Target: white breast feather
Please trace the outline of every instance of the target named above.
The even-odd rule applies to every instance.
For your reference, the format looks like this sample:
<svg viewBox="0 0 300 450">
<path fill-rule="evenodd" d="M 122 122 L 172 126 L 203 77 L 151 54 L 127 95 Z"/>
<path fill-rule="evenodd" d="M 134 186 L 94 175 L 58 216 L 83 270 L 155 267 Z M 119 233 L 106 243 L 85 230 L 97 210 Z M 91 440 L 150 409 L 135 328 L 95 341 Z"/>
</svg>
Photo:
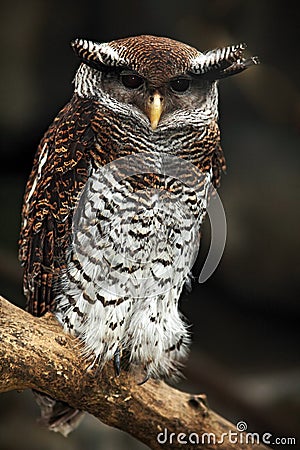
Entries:
<svg viewBox="0 0 300 450">
<path fill-rule="evenodd" d="M 142 365 L 149 377 L 176 376 L 181 363 L 186 357 L 190 340 L 188 329 L 178 310 L 178 302 L 182 289 L 197 255 L 200 240 L 199 229 L 205 213 L 208 187 L 211 175 L 207 173 L 202 195 L 195 206 L 191 200 L 196 197 L 191 188 L 176 183 L 176 196 L 165 191 L 151 189 L 134 192 L 130 183 L 126 180 L 117 179 L 112 173 L 98 169 L 93 171 L 82 193 L 73 217 L 73 234 L 68 267 L 61 277 L 61 292 L 57 299 L 57 315 L 64 325 L 65 330 L 79 336 L 84 342 L 85 354 L 94 358 L 101 365 L 112 359 L 118 348 L 128 351 L 130 363 Z M 167 186 L 170 181 L 166 175 L 165 182 Z"/>
</svg>

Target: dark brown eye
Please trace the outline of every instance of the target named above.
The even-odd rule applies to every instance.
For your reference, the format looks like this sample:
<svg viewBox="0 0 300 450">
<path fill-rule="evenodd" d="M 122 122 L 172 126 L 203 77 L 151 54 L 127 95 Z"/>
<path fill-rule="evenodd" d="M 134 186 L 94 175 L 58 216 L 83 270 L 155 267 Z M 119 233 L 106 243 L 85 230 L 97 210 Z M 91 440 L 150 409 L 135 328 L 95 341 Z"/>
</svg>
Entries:
<svg viewBox="0 0 300 450">
<path fill-rule="evenodd" d="M 144 82 L 143 78 L 137 75 L 133 74 L 124 74 L 126 75 L 121 75 L 121 81 L 124 86 L 129 89 L 136 89 L 140 87 L 143 83 Z"/>
<path fill-rule="evenodd" d="M 175 92 L 184 92 L 188 90 L 190 86 L 191 83 L 189 79 L 185 78 L 178 78 L 170 81 L 170 85 L 171 89 Z"/>
</svg>

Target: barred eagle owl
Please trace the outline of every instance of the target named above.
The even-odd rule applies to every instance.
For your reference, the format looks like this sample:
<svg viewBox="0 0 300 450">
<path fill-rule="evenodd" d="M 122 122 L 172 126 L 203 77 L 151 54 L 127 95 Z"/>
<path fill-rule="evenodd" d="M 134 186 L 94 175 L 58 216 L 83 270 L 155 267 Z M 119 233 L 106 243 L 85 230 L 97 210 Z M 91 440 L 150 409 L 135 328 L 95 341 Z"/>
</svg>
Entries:
<svg viewBox="0 0 300 450">
<path fill-rule="evenodd" d="M 242 71 L 258 61 L 254 58 L 245 59 L 243 55 L 244 45 L 230 46 L 203 53 L 185 44 L 166 38 L 151 36 L 137 36 L 101 44 L 80 39 L 73 41 L 72 46 L 81 63 L 74 80 L 74 94 L 68 104 L 60 111 L 40 143 L 26 189 L 22 217 L 20 256 L 24 269 L 24 288 L 29 313 L 39 316 L 51 309 L 66 330 L 83 341 L 86 355 L 99 366 L 113 359 L 117 374 L 120 369 L 120 360 L 125 354 L 130 367 L 141 367 L 145 377 L 168 378 L 176 376 L 189 347 L 189 332 L 178 307 L 179 299 L 198 251 L 200 238 L 199 230 L 204 217 L 211 184 L 218 187 L 225 164 L 220 142 L 218 123 L 218 80 Z M 79 413 L 65 407 L 63 415 L 52 399 L 37 394 L 51 428 L 68 433 Z"/>
</svg>

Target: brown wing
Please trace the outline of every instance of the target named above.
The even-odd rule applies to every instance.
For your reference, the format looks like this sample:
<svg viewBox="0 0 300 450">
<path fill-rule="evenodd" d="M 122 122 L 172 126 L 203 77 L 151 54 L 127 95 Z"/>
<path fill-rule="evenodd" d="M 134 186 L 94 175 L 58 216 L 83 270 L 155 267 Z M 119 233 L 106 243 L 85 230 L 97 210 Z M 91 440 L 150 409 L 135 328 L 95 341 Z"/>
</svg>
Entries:
<svg viewBox="0 0 300 450">
<path fill-rule="evenodd" d="M 212 182 L 214 187 L 217 188 L 220 186 L 220 181 L 222 173 L 226 171 L 226 164 L 225 159 L 221 145 L 220 140 L 220 131 L 217 122 L 213 121 L 207 128 L 206 136 L 201 140 L 202 148 L 203 160 L 200 167 L 204 171 L 212 169 Z"/>
<path fill-rule="evenodd" d="M 213 177 L 212 179 L 214 187 L 218 188 L 220 185 L 221 174 L 226 171 L 226 163 L 222 148 L 220 142 L 218 142 L 213 155 L 212 158 L 212 165 Z"/>
<path fill-rule="evenodd" d="M 42 139 L 35 157 L 32 171 L 27 184 L 22 212 L 22 224 L 19 257 L 24 268 L 24 291 L 27 298 L 27 310 L 34 315 L 40 316 L 54 307 L 53 288 L 57 275 L 66 265 L 66 253 L 70 236 L 72 217 L 72 212 L 75 206 L 79 195 L 88 177 L 90 162 L 90 152 L 95 146 L 95 136 L 91 126 L 95 112 L 95 103 L 88 99 L 82 99 L 75 96 L 61 111 Z"/>
<path fill-rule="evenodd" d="M 220 141 L 220 132 L 218 124 L 216 121 L 212 121 L 205 129 L 205 133 L 197 143 L 193 142 L 193 149 L 191 153 L 189 148 L 188 151 L 188 161 L 191 161 L 195 165 L 203 172 L 207 172 L 212 170 L 212 182 L 214 187 L 219 188 L 221 176 L 226 169 L 226 163 Z"/>
</svg>

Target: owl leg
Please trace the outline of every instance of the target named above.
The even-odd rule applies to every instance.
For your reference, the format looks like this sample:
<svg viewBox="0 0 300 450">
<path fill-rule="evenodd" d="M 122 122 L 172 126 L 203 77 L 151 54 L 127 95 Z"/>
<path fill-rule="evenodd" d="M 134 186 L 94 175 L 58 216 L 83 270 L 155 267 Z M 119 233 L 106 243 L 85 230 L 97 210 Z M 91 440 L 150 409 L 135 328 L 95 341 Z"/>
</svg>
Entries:
<svg viewBox="0 0 300 450">
<path fill-rule="evenodd" d="M 114 365 L 115 375 L 118 376 L 120 375 L 120 348 L 118 347 L 114 355 Z"/>
</svg>

